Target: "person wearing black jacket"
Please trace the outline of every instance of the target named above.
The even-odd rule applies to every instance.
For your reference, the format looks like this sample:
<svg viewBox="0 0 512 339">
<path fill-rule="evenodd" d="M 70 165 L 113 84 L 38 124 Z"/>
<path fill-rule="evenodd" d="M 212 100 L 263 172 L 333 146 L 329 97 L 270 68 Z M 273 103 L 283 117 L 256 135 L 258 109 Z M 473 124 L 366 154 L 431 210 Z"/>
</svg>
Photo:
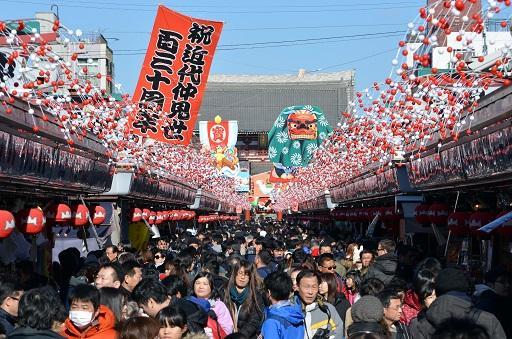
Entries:
<svg viewBox="0 0 512 339">
<path fill-rule="evenodd" d="M 18 315 L 19 303 L 20 299 L 23 294 L 23 290 L 21 286 L 16 283 L 12 281 L 3 281 L 0 285 L 0 324 L 5 329 L 5 334 L 9 335 L 14 329 L 16 325 Z"/>
<path fill-rule="evenodd" d="M 253 338 L 257 337 L 264 319 L 264 310 L 265 306 L 260 291 L 260 280 L 253 265 L 243 258 L 238 265 L 237 263 L 233 268 L 224 297 L 224 301 L 230 312 L 234 323 L 234 331 L 243 334 L 249 338 Z"/>
<path fill-rule="evenodd" d="M 446 268 L 439 273 L 435 281 L 435 290 L 437 298 L 430 306 L 427 310 L 424 317 L 418 318 L 418 321 L 411 323 L 409 330 L 414 339 L 424 339 L 431 338 L 435 331 L 439 329 L 446 321 L 455 320 L 468 320 L 475 324 L 484 328 L 490 338 L 497 339 L 505 339 L 507 337 L 498 319 L 492 314 L 476 308 L 473 303 L 470 297 L 470 293 L 472 289 L 471 282 L 468 276 L 461 270 L 453 268 Z"/>
<path fill-rule="evenodd" d="M 19 301 L 18 322 L 19 327 L 9 334 L 8 338 L 19 339 L 62 339 L 64 338 L 52 329 L 63 320 L 61 315 L 66 313 L 64 307 L 55 291 L 48 287 L 41 287 L 43 288 L 33 289 L 24 294 Z"/>
<path fill-rule="evenodd" d="M 398 265 L 398 257 L 394 254 L 396 246 L 395 241 L 387 239 L 382 239 L 378 244 L 377 253 L 378 257 L 376 258 L 374 263 L 370 266 L 366 275 L 364 279 L 376 278 L 382 281 L 386 285 L 395 277 Z"/>
</svg>

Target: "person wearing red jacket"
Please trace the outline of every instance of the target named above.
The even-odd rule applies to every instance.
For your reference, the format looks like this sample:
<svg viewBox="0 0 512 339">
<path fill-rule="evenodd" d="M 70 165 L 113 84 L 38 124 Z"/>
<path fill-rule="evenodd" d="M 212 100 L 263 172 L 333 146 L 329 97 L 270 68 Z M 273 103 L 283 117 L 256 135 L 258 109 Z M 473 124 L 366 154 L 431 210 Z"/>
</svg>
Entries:
<svg viewBox="0 0 512 339">
<path fill-rule="evenodd" d="M 119 335 L 115 328 L 115 317 L 112 311 L 108 308 L 100 304 L 100 294 L 98 289 L 93 286 L 83 284 L 75 287 L 71 293 L 70 298 L 70 310 L 68 319 L 65 322 L 65 330 L 60 334 L 69 339 L 74 338 L 100 339 L 117 338 Z"/>
</svg>

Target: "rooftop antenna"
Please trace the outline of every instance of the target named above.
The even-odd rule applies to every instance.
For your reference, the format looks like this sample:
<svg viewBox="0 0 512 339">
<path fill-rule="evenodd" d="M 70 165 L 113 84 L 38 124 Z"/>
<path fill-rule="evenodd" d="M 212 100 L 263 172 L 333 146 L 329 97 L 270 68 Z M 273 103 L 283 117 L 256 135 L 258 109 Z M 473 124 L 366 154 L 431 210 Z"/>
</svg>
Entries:
<svg viewBox="0 0 512 339">
<path fill-rule="evenodd" d="M 53 13 L 58 17 L 56 18 L 60 19 L 59 14 L 59 8 L 57 4 L 52 4 L 50 9 L 52 9 L 50 10 L 54 12 Z M 56 11 L 54 11 L 54 8 L 56 8 Z"/>
</svg>

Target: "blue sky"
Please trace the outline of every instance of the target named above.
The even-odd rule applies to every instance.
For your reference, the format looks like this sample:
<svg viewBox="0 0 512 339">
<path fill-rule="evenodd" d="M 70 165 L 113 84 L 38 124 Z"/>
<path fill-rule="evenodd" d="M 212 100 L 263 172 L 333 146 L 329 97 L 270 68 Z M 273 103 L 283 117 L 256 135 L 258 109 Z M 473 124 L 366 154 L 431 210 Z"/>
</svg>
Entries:
<svg viewBox="0 0 512 339">
<path fill-rule="evenodd" d="M 351 69 L 356 69 L 356 88 L 362 89 L 377 81 L 381 81 L 388 75 L 398 42 L 407 29 L 407 23 L 415 19 L 419 8 L 427 1 L 409 0 L 367 0 L 355 1 L 347 0 L 285 1 L 273 0 L 243 1 L 221 0 L 209 1 L 198 0 L 194 1 L 161 1 L 163 5 L 188 15 L 213 20 L 224 21 L 225 25 L 211 71 L 212 74 L 271 74 L 296 73 L 299 68 L 317 72 L 327 72 Z M 85 32 L 100 32 L 109 39 L 110 46 L 114 50 L 117 81 L 123 84 L 123 91 L 131 94 L 135 86 L 159 2 L 125 0 L 68 0 L 64 1 L 24 0 L 0 0 L 0 20 L 33 17 L 35 12 L 50 10 L 51 4 L 58 4 L 61 23 L 72 29 L 80 28 Z M 268 45 L 239 45 L 257 42 L 276 42 L 272 48 L 253 48 Z"/>
</svg>

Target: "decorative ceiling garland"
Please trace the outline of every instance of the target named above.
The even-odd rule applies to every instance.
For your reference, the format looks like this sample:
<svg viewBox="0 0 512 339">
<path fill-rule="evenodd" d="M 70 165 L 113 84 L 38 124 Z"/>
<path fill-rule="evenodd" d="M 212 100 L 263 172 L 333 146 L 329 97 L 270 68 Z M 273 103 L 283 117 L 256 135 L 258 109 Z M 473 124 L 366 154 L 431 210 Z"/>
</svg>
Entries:
<svg viewBox="0 0 512 339">
<path fill-rule="evenodd" d="M 418 18 L 409 24 L 404 38 L 399 44 L 396 56 L 391 62 L 392 66 L 390 76 L 382 82 L 376 82 L 370 87 L 358 92 L 332 135 L 315 153 L 313 159 L 308 166 L 300 169 L 297 175 L 298 180 L 285 189 L 278 188 L 274 193 L 274 210 L 284 210 L 322 194 L 325 190 L 344 183 L 368 171 L 373 171 L 377 174 L 396 164 L 400 166 L 405 161 L 421 162 L 421 153 L 428 145 L 437 144 L 439 150 L 446 140 L 457 141 L 462 131 L 471 135 L 472 113 L 478 106 L 478 101 L 490 88 L 510 85 L 511 68 L 509 62 L 512 52 L 512 44 L 508 42 L 499 51 L 499 55 L 486 71 L 471 70 L 464 53 L 478 53 L 473 42 L 481 38 L 486 20 L 491 19 L 512 3 L 508 0 L 488 0 L 485 9 L 474 11 L 478 4 L 477 0 L 453 1 L 438 1 L 427 7 L 420 8 Z M 441 70 L 432 67 L 432 53 L 449 54 L 453 69 Z M 438 38 L 454 35 L 455 44 L 433 50 L 440 45 Z M 471 61 L 481 63 L 491 58 L 483 52 Z M 456 20 L 462 25 L 459 31 L 453 32 Z M 509 28 L 508 19 L 499 23 L 502 28 Z M 408 66 L 407 57 L 413 55 L 413 67 Z M 487 43 L 493 46 L 496 42 L 491 39 Z"/>
</svg>

